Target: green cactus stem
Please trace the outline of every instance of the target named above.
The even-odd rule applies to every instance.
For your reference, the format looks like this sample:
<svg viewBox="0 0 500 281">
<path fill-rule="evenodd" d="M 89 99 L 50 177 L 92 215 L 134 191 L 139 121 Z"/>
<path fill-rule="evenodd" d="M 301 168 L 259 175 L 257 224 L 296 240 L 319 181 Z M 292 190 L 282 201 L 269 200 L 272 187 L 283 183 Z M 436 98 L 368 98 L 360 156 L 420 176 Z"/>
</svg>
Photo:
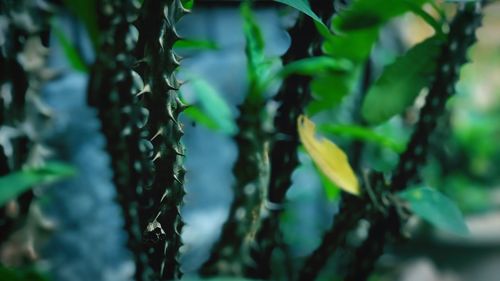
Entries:
<svg viewBox="0 0 500 281">
<path fill-rule="evenodd" d="M 234 138 L 238 148 L 239 154 L 233 170 L 236 180 L 234 187 L 234 200 L 230 208 L 228 217 L 223 227 L 221 236 L 213 249 L 210 257 L 199 272 L 203 275 L 208 276 L 220 275 L 229 276 L 243 276 L 245 267 L 253 263 L 250 253 L 251 248 L 255 242 L 255 237 L 263 206 L 269 173 L 269 165 L 267 152 L 268 136 L 264 127 L 264 123 L 267 118 L 263 113 L 264 101 L 262 100 L 256 102 L 247 98 L 240 108 L 240 115 L 236 121 L 240 131 Z"/>
<path fill-rule="evenodd" d="M 44 157 L 40 152 L 40 136 L 35 126 L 36 122 L 50 117 L 50 113 L 44 108 L 39 99 L 38 94 L 43 83 L 52 78 L 54 73 L 45 66 L 47 50 L 45 46 L 49 28 L 48 21 L 51 12 L 49 7 L 41 5 L 32 1 L 24 0 L 20 1 L 0 1 L 0 16 L 3 22 L 0 32 L 4 38 L 0 48 L 0 127 L 7 138 L 2 148 L 2 153 L 0 161 L 0 173 L 4 174 L 11 170 L 17 170 L 26 165 L 41 165 Z M 27 214 L 33 195 L 32 191 L 27 191 L 20 196 L 13 203 L 18 210 L 16 220 L 18 224 L 23 222 L 21 218 Z M 9 235 L 15 226 L 14 218 L 7 216 L 3 207 L 0 215 L 1 241 Z"/>
<path fill-rule="evenodd" d="M 269 202 L 266 206 L 266 211 L 262 217 L 259 230 L 256 239 L 257 244 L 252 249 L 253 263 L 247 268 L 248 274 L 251 278 L 267 279 L 271 278 L 271 260 L 273 249 L 282 242 L 282 235 L 279 228 L 279 218 L 282 211 L 282 205 L 285 199 L 285 195 L 292 183 L 291 176 L 298 164 L 297 150 L 300 142 L 297 134 L 296 120 L 303 111 L 311 97 L 309 88 L 310 78 L 305 76 L 292 75 L 284 81 L 275 99 L 280 105 L 274 120 L 275 130 L 280 133 L 274 138 L 270 155 L 271 171 L 267 198 Z M 320 54 L 322 36 L 318 33 L 313 20 L 305 15 L 301 15 L 294 26 L 290 30 L 291 43 L 290 47 L 283 57 L 284 64 Z M 333 15 L 333 3 L 329 1 L 311 1 L 311 8 L 325 20 Z"/>
<path fill-rule="evenodd" d="M 179 64 L 177 55 L 173 52 L 172 47 L 179 38 L 174 24 L 188 11 L 182 6 L 181 0 L 169 0 L 165 1 L 145 0 L 137 24 L 139 32 L 139 39 L 135 52 L 139 59 L 135 69 L 144 82 L 144 87 L 140 94 L 149 113 L 149 119 L 146 125 L 149 139 L 152 145 L 152 158 L 155 174 L 150 185 L 144 186 L 143 193 L 140 198 L 141 208 L 139 212 L 141 219 L 141 228 L 143 232 L 143 241 L 148 253 L 148 261 L 160 280 L 180 279 L 182 275 L 179 263 L 179 250 L 182 245 L 181 236 L 182 228 L 184 224 L 180 216 L 180 210 L 185 192 L 183 187 L 185 171 L 183 164 L 184 152 L 184 147 L 181 142 L 181 138 L 184 133 L 182 125 L 179 120 L 179 115 L 186 107 L 179 98 L 178 89 L 180 85 L 175 76 L 175 71 Z"/>
<path fill-rule="evenodd" d="M 138 198 L 142 195 L 141 191 L 143 187 L 149 184 L 152 177 L 152 169 L 148 157 L 145 124 L 147 116 L 147 110 L 143 108 L 137 95 L 144 88 L 139 76 L 131 70 L 136 61 L 132 55 L 137 41 L 137 31 L 131 22 L 139 15 L 138 7 L 133 5 L 132 1 L 110 0 L 99 2 L 98 11 L 100 28 L 103 32 L 102 40 L 95 65 L 92 70 L 88 93 L 89 104 L 97 108 L 102 127 L 102 131 L 107 141 L 107 150 L 111 157 L 111 163 L 114 174 L 114 182 L 117 188 L 118 200 L 123 210 L 125 221 L 125 228 L 129 234 L 128 245 L 134 256 L 136 269 L 135 276 L 136 280 L 151 280 L 154 272 L 147 266 L 147 256 L 142 246 L 142 232 L 140 227 Z"/>
<path fill-rule="evenodd" d="M 431 86 L 425 104 L 420 113 L 420 117 L 406 150 L 401 156 L 389 189 L 394 192 L 405 189 L 411 183 L 418 179 L 420 167 L 424 166 L 429 144 L 429 138 L 435 129 L 440 116 L 445 112 L 446 101 L 455 93 L 455 85 L 459 77 L 459 70 L 467 61 L 467 51 L 477 40 L 475 32 L 481 23 L 482 16 L 480 3 L 471 3 L 461 7 L 450 26 L 447 42 L 442 48 L 441 54 L 438 60 L 438 68 L 434 77 L 434 81 Z M 399 238 L 401 221 L 403 218 L 399 217 L 394 210 L 389 209 L 388 215 L 377 214 L 371 220 L 371 227 L 368 237 L 364 242 L 354 253 L 354 257 L 344 280 L 351 281 L 366 280 L 372 271 L 376 261 L 382 253 L 386 240 Z"/>
</svg>

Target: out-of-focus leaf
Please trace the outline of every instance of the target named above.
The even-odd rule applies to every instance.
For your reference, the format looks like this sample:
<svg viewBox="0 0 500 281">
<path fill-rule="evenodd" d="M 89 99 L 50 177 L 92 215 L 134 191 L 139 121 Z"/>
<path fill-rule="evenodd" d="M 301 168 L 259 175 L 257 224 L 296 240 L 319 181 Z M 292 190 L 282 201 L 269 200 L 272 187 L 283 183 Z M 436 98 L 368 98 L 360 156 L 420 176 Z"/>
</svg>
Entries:
<svg viewBox="0 0 500 281">
<path fill-rule="evenodd" d="M 184 8 L 190 10 L 193 8 L 194 4 L 195 1 L 193 0 L 183 0 L 181 1 Z"/>
<path fill-rule="evenodd" d="M 310 82 L 313 99 L 306 108 L 306 112 L 311 116 L 316 114 L 316 113 L 336 107 L 341 102 L 343 98 L 351 92 L 355 82 L 353 78 L 355 75 L 352 73 L 331 73 L 317 76 Z"/>
<path fill-rule="evenodd" d="M 261 30 L 256 21 L 250 6 L 249 1 L 244 1 L 241 6 L 241 12 L 243 19 L 243 27 L 246 44 L 245 50 L 247 61 L 247 70 L 249 77 L 251 88 L 256 89 L 261 89 L 261 85 L 268 79 L 271 71 L 270 62 L 266 59 L 264 49 L 264 41 Z M 251 98 L 260 97 L 263 93 L 255 90 L 250 93 Z"/>
<path fill-rule="evenodd" d="M 40 167 L 30 168 L 16 172 L 0 177 L 0 206 L 4 205 L 8 201 L 15 198 L 22 193 L 36 185 L 52 183 L 75 175 L 75 170 L 70 166 L 56 162 L 52 162 Z"/>
<path fill-rule="evenodd" d="M 315 167 L 326 195 L 328 200 L 333 201 L 337 200 L 339 198 L 340 192 L 341 189 L 333 182 L 316 166 Z"/>
<path fill-rule="evenodd" d="M 0 281 L 48 281 L 48 279 L 40 274 L 32 270 L 11 269 L 0 265 Z"/>
<path fill-rule="evenodd" d="M 317 139 L 315 135 L 315 124 L 305 116 L 301 115 L 298 119 L 298 131 L 300 139 L 306 150 L 313 160 L 315 164 L 322 171 L 326 177 L 337 185 L 343 190 L 355 195 L 360 195 L 360 190 L 358 181 L 352 169 L 344 152 L 332 142 L 323 138 Z"/>
<path fill-rule="evenodd" d="M 368 29 L 357 31 L 352 31 L 334 36 L 324 42 L 323 48 L 326 54 L 328 54 L 336 58 L 345 58 L 357 62 L 364 62 L 369 55 L 378 37 L 379 31 L 377 27 Z"/>
<path fill-rule="evenodd" d="M 221 276 L 219 277 L 207 278 L 191 277 L 187 277 L 182 279 L 182 280 L 189 281 L 260 281 L 256 279 L 251 279 L 240 277 L 227 277 Z"/>
<path fill-rule="evenodd" d="M 62 0 L 67 8 L 81 20 L 86 28 L 93 45 L 95 51 L 98 49 L 100 34 L 99 27 L 97 21 L 97 8 L 96 6 L 97 0 Z"/>
<path fill-rule="evenodd" d="M 407 1 L 410 11 L 421 18 L 423 20 L 430 26 L 433 28 L 437 35 L 444 37 L 443 26 L 442 22 L 439 21 L 430 14 L 424 9 L 420 3 L 416 3 L 413 1 Z M 434 6 L 438 9 L 435 10 L 441 15 L 442 11 L 438 8 L 440 7 Z M 445 20 L 446 17 L 442 18 L 441 17 L 441 21 Z"/>
<path fill-rule="evenodd" d="M 328 28 L 316 14 L 312 10 L 308 1 L 309 0 L 276 0 L 276 1 L 292 7 L 296 9 L 310 17 L 316 22 L 316 26 L 323 36 L 329 36 L 327 35 L 331 33 L 330 32 Z"/>
<path fill-rule="evenodd" d="M 411 10 L 409 3 L 420 6 L 431 0 L 354 0 L 347 9 L 338 14 L 332 21 L 333 28 L 337 31 L 350 31 L 378 27 L 385 23 L 392 18 L 402 14 Z"/>
<path fill-rule="evenodd" d="M 355 125 L 328 124 L 318 125 L 318 131 L 322 133 L 328 134 L 332 134 L 338 136 L 370 142 L 375 143 L 381 146 L 386 147 L 396 152 L 400 153 L 404 151 L 405 147 L 405 143 L 396 141 L 390 138 L 383 135 L 378 134 L 371 129 Z"/>
<path fill-rule="evenodd" d="M 219 47 L 216 42 L 205 40 L 204 40 L 182 39 L 181 40 L 177 40 L 174 44 L 174 48 L 179 49 L 187 49 L 206 50 L 215 50 L 219 49 Z"/>
<path fill-rule="evenodd" d="M 315 57 L 298 60 L 290 63 L 286 65 L 278 72 L 277 77 L 284 78 L 292 74 L 311 75 L 317 75 L 321 73 L 344 73 L 352 69 L 352 63 L 346 60 L 336 59 L 330 57 L 324 56 L 318 56 L 320 57 Z"/>
<path fill-rule="evenodd" d="M 75 70 L 83 72 L 89 72 L 88 68 L 83 59 L 78 52 L 66 35 L 57 25 L 55 22 L 52 22 L 52 29 L 57 39 L 61 46 L 64 53 L 70 64 Z"/>
<path fill-rule="evenodd" d="M 429 82 L 436 68 L 436 59 L 439 54 L 443 40 L 439 36 L 434 36 L 416 45 L 393 63 L 387 66 L 381 76 L 370 89 L 362 105 L 362 114 L 366 121 L 372 124 L 379 124 L 402 112 L 413 103 L 415 99 L 420 92 Z"/>
<path fill-rule="evenodd" d="M 398 195 L 403 199 L 409 202 L 411 210 L 417 215 L 437 227 L 450 232 L 461 235 L 465 235 L 469 233 L 468 227 L 465 223 L 462 215 L 455 203 L 438 191 L 432 188 L 426 187 L 422 187 L 418 188 L 413 188 L 399 193 Z"/>
<path fill-rule="evenodd" d="M 278 2 L 285 4 L 294 8 L 307 15 L 313 19 L 314 20 L 322 23 L 321 19 L 315 14 L 312 10 L 308 1 L 309 0 L 275 0 Z"/>
<path fill-rule="evenodd" d="M 195 78 L 190 80 L 190 84 L 197 101 L 197 107 L 192 106 L 184 111 L 187 116 L 211 129 L 225 133 L 230 135 L 235 133 L 237 128 L 230 108 L 226 101 L 222 97 L 220 93 L 211 85 L 206 81 L 200 78 Z"/>
<path fill-rule="evenodd" d="M 215 131 L 219 130 L 219 125 L 210 117 L 197 106 L 195 105 L 191 105 L 182 113 L 190 119 L 210 129 Z"/>
</svg>

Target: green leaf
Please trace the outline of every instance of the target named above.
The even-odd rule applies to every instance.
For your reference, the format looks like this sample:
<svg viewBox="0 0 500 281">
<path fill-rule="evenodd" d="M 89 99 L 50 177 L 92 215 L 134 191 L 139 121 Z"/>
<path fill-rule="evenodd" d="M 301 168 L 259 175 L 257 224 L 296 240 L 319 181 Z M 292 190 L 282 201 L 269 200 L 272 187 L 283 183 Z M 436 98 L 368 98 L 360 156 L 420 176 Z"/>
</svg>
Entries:
<svg viewBox="0 0 500 281">
<path fill-rule="evenodd" d="M 97 21 L 97 9 L 96 4 L 97 0 L 63 0 L 66 7 L 82 21 L 88 33 L 95 51 L 98 49 L 100 34 L 99 27 Z"/>
<path fill-rule="evenodd" d="M 362 116 L 371 124 L 379 124 L 388 120 L 392 117 L 403 112 L 408 107 L 413 104 L 415 99 L 422 89 L 427 85 L 434 74 L 436 67 L 436 59 L 440 52 L 443 41 L 440 37 L 434 36 L 416 45 L 393 63 L 387 66 L 380 77 L 369 90 L 362 106 Z"/>
<path fill-rule="evenodd" d="M 83 59 L 78 52 L 66 35 L 58 26 L 56 22 L 52 20 L 51 26 L 52 24 L 52 30 L 54 34 L 59 42 L 66 57 L 72 68 L 78 71 L 87 73 L 89 70 Z"/>
<path fill-rule="evenodd" d="M 8 201 L 15 198 L 22 193 L 30 189 L 35 185 L 46 184 L 50 183 L 73 176 L 77 172 L 70 166 L 56 162 L 51 162 L 41 167 L 29 168 L 0 177 L 0 206 L 4 205 Z"/>
<path fill-rule="evenodd" d="M 31 269 L 13 269 L 5 267 L 0 265 L 0 281 L 48 281 L 48 279 L 35 271 Z"/>
<path fill-rule="evenodd" d="M 202 49 L 209 50 L 215 50 L 219 49 L 219 47 L 216 42 L 205 40 L 184 39 L 180 39 L 182 40 L 177 40 L 174 44 L 174 48 L 181 49 L 189 49 L 204 50 Z"/>
<path fill-rule="evenodd" d="M 247 60 L 247 71 L 249 78 L 249 89 L 248 99 L 255 100 L 261 99 L 268 85 L 266 83 L 272 80 L 272 71 L 275 60 L 266 58 L 264 50 L 264 41 L 261 30 L 252 12 L 249 1 L 244 1 L 241 6 L 241 14 L 243 18 L 243 28 L 246 41 L 245 52 Z"/>
<path fill-rule="evenodd" d="M 324 190 L 328 200 L 333 201 L 337 200 L 341 194 L 341 190 L 339 186 L 338 186 L 332 181 L 315 165 L 314 166 L 320 179 L 320 181 Z"/>
<path fill-rule="evenodd" d="M 182 4 L 182 5 L 185 9 L 190 10 L 193 8 L 194 4 L 195 1 L 193 0 L 181 0 Z"/>
<path fill-rule="evenodd" d="M 181 280 L 188 281 L 259 281 L 256 279 L 251 279 L 240 277 L 231 277 L 220 276 L 216 277 L 210 278 L 190 277 L 186 277 Z"/>
<path fill-rule="evenodd" d="M 404 151 L 405 147 L 405 143 L 398 142 L 390 138 L 383 135 L 378 134 L 371 129 L 355 125 L 329 124 L 323 124 L 318 126 L 318 131 L 323 133 L 330 134 L 343 137 L 371 142 L 390 149 L 396 152 L 400 153 Z"/>
<path fill-rule="evenodd" d="M 462 215 L 455 203 L 441 193 L 434 189 L 427 187 L 422 187 L 420 188 L 414 188 L 398 193 L 401 198 L 409 202 L 411 210 L 417 215 L 437 227 L 450 232 L 461 235 L 465 235 L 469 233 L 468 227 L 465 223 Z"/>
<path fill-rule="evenodd" d="M 379 31 L 377 27 L 358 31 L 352 31 L 334 36 L 324 42 L 323 48 L 325 53 L 337 58 L 345 58 L 357 62 L 364 62 L 370 54 L 373 47 L 378 37 Z"/>
<path fill-rule="evenodd" d="M 345 60 L 335 59 L 330 57 L 324 56 L 318 56 L 320 57 L 315 57 L 298 60 L 290 63 L 286 65 L 278 72 L 277 77 L 284 78 L 292 74 L 311 75 L 317 75 L 324 72 L 331 73 L 343 73 L 347 72 L 352 69 L 352 65 L 349 61 Z"/>
<path fill-rule="evenodd" d="M 312 116 L 317 113 L 326 110 L 332 109 L 340 103 L 344 97 L 351 93 L 355 83 L 355 71 L 348 73 L 333 73 L 324 75 L 320 75 L 314 78 L 311 82 L 311 90 L 313 99 L 306 108 L 307 113 Z"/>
<path fill-rule="evenodd" d="M 378 27 L 385 23 L 392 18 L 400 15 L 406 12 L 410 11 L 410 5 L 416 5 L 421 6 L 425 3 L 431 0 L 354 0 L 349 8 L 343 11 L 332 19 L 332 25 L 335 31 L 347 31 L 364 29 Z"/>
<path fill-rule="evenodd" d="M 197 101 L 196 102 L 197 106 L 192 106 L 185 110 L 185 114 L 192 119 L 206 126 L 207 128 L 225 133 L 231 135 L 235 133 L 237 129 L 230 107 L 217 90 L 205 80 L 197 77 L 190 80 L 189 84 L 192 88 Z"/>
<path fill-rule="evenodd" d="M 276 0 L 276 1 L 292 7 L 312 18 L 316 23 L 316 25 L 321 34 L 326 37 L 330 32 L 327 26 L 322 22 L 321 18 L 317 15 L 312 10 L 308 1 L 309 0 Z"/>
</svg>

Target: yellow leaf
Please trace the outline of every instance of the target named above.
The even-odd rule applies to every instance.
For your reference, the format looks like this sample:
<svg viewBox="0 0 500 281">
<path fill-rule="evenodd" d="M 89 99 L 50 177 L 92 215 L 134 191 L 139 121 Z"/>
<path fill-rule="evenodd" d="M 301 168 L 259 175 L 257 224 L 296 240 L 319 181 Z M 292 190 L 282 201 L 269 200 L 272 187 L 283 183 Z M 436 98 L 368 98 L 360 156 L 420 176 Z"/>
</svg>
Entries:
<svg viewBox="0 0 500 281">
<path fill-rule="evenodd" d="M 352 169 L 344 152 L 336 145 L 332 142 L 324 138 L 317 139 L 315 136 L 315 124 L 305 116 L 301 115 L 298 119 L 298 131 L 300 139 L 306 150 L 320 170 L 333 182 L 343 190 L 352 194 L 359 195 L 360 193 L 359 183 Z"/>
</svg>

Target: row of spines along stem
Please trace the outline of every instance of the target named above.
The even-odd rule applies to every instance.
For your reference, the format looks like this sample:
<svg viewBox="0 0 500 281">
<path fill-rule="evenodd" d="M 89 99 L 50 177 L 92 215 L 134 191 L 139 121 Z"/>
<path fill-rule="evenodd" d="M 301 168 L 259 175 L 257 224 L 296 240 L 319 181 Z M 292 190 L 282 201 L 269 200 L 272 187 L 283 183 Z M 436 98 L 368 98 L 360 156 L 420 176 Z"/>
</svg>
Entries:
<svg viewBox="0 0 500 281">
<path fill-rule="evenodd" d="M 128 234 L 128 247 L 132 251 L 135 263 L 135 279 L 140 280 L 148 280 L 148 276 L 153 276 L 153 271 L 147 266 L 147 257 L 142 245 L 142 232 L 139 213 L 140 209 L 137 199 L 140 195 L 140 188 L 149 182 L 142 176 L 148 173 L 152 176 L 151 167 L 147 166 L 148 160 L 144 153 L 140 153 L 140 143 L 144 138 L 144 126 L 146 111 L 138 101 L 137 92 L 142 90 L 141 85 L 136 85 L 132 68 L 136 60 L 132 54 L 137 40 L 134 35 L 136 31 L 133 25 L 134 18 L 139 12 L 139 8 L 134 6 L 128 1 L 107 0 L 98 2 L 98 22 L 102 35 L 96 61 L 92 69 L 88 92 L 88 100 L 90 105 L 98 108 L 98 115 L 101 121 L 102 131 L 106 139 L 107 150 L 111 158 L 111 165 L 113 172 L 113 178 L 117 191 L 118 201 L 122 208 L 125 221 L 125 228 Z"/>
<path fill-rule="evenodd" d="M 256 245 L 251 252 L 253 263 L 246 269 L 247 275 L 253 278 L 269 279 L 271 275 L 271 259 L 273 251 L 276 247 L 283 245 L 282 236 L 279 226 L 279 218 L 282 211 L 286 193 L 292 184 L 291 176 L 298 164 L 297 150 L 299 145 L 296 120 L 303 111 L 311 97 L 309 88 L 310 78 L 305 76 L 294 75 L 285 79 L 279 90 L 275 99 L 280 105 L 274 118 L 274 129 L 277 133 L 271 144 L 270 163 L 270 176 L 267 194 L 266 215 L 262 216 L 256 238 Z M 318 32 L 312 19 L 304 15 L 300 15 L 296 22 L 289 31 L 291 42 L 290 47 L 283 56 L 283 63 L 287 64 L 302 59 L 321 54 L 322 37 Z M 325 22 L 334 14 L 333 2 L 329 1 L 311 1 L 311 7 Z"/>
<path fill-rule="evenodd" d="M 182 185 L 184 170 L 181 161 L 183 150 L 180 140 L 182 129 L 177 117 L 184 107 L 179 101 L 176 90 L 179 86 L 172 72 L 178 67 L 177 59 L 170 49 L 178 38 L 173 24 L 186 12 L 179 1 L 146 1 L 140 6 L 137 1 L 116 1 L 111 0 L 101 2 L 101 27 L 104 31 L 97 62 L 94 66 L 89 92 L 89 102 L 98 108 L 103 130 L 108 143 L 107 147 L 111 156 L 115 182 L 126 221 L 126 227 L 130 237 L 129 246 L 133 252 L 135 259 L 137 280 L 168 280 L 180 278 L 178 255 L 182 222 L 179 215 L 179 210 L 184 192 Z"/>
<path fill-rule="evenodd" d="M 413 183 L 419 180 L 419 170 L 424 164 L 428 153 L 429 139 L 435 129 L 440 116 L 445 112 L 445 105 L 449 98 L 456 92 L 455 86 L 459 78 L 460 70 L 467 61 L 467 53 L 469 49 L 476 41 L 476 29 L 481 25 L 482 13 L 480 3 L 471 3 L 461 7 L 451 24 L 446 43 L 442 47 L 440 56 L 437 61 L 437 67 L 433 82 L 430 86 L 424 107 L 420 110 L 420 117 L 406 150 L 401 156 L 389 188 L 390 192 L 395 192 L 403 190 Z M 378 258 L 382 253 L 386 241 L 397 239 L 401 236 L 401 227 L 405 221 L 393 207 L 385 216 L 377 215 L 369 221 L 371 225 L 368 236 L 362 245 L 354 252 L 354 256 L 345 276 L 345 280 L 367 280 Z"/>
<path fill-rule="evenodd" d="M 180 86 L 174 72 L 179 65 L 178 58 L 172 50 L 174 43 L 179 39 L 174 24 L 187 12 L 183 7 L 180 0 L 158 1 L 145 0 L 141 16 L 138 22 L 139 38 L 135 54 L 140 58 L 136 67 L 137 72 L 144 82 L 145 90 L 141 95 L 144 103 L 149 112 L 149 120 L 146 126 L 149 138 L 152 144 L 154 168 L 156 172 L 151 186 L 144 189 L 142 199 L 146 200 L 155 199 L 151 204 L 144 205 L 142 226 L 145 230 L 144 235 L 147 241 L 149 259 L 162 280 L 177 279 L 181 278 L 179 259 L 179 249 L 181 245 L 181 233 L 183 225 L 180 215 L 180 209 L 185 192 L 183 187 L 185 171 L 183 164 L 184 148 L 180 140 L 184 132 L 178 116 L 186 107 L 180 100 L 177 90 Z"/>
<path fill-rule="evenodd" d="M 421 111 L 419 120 L 405 152 L 401 155 L 390 184 L 386 184 L 382 175 L 375 173 L 368 183 L 379 198 L 389 192 L 401 191 L 418 179 L 420 168 L 424 165 L 428 147 L 428 140 L 435 128 L 440 115 L 444 112 L 446 102 L 454 92 L 460 69 L 466 61 L 467 50 L 476 41 L 475 30 L 479 27 L 481 18 L 481 10 L 473 4 L 468 4 L 458 12 L 451 24 L 446 43 L 442 47 L 441 54 L 437 62 L 438 66 L 424 106 Z M 354 249 L 345 249 L 347 262 L 343 272 L 344 280 L 366 280 L 372 271 L 376 261 L 381 254 L 387 241 L 392 241 L 400 237 L 401 227 L 404 223 L 406 218 L 400 216 L 396 206 L 386 206 L 386 212 L 380 212 L 373 201 L 366 199 L 360 199 L 352 197 L 344 197 L 341 203 L 343 207 L 335 217 L 333 226 L 324 238 L 330 237 L 332 241 L 324 242 L 315 252 L 328 255 L 347 247 L 346 238 L 358 224 L 353 224 L 347 229 L 344 220 L 359 220 L 365 218 L 370 221 L 370 229 L 367 237 L 361 245 Z M 325 262 L 319 267 L 314 262 L 320 256 L 313 254 L 306 263 L 298 280 L 310 280 L 314 279 Z"/>
<path fill-rule="evenodd" d="M 30 1 L 1 1 L 0 6 L 0 14 L 5 19 L 4 40 L 0 53 L 0 86 L 3 91 L 10 91 L 10 101 L 4 100 L 5 95 L 0 96 L 0 126 L 7 126 L 21 131 L 21 136 L 9 139 L 11 150 L 8 154 L 5 147 L 0 147 L 0 176 L 21 168 L 29 161 L 29 151 L 38 141 L 27 135 L 18 125 L 35 121 L 26 114 L 27 102 L 33 102 L 34 95 L 38 95 L 39 87 L 46 79 L 42 73 L 44 69 L 45 56 L 43 52 L 37 53 L 38 50 L 31 50 L 31 54 L 39 55 L 32 60 L 40 59 L 43 68 L 31 69 L 26 67 L 27 61 L 21 62 L 19 56 L 26 56 L 25 42 L 29 40 L 37 40 L 42 43 L 35 48 L 46 48 L 41 45 L 46 44 L 49 33 L 48 22 L 51 13 L 37 5 L 30 5 Z M 23 221 L 23 217 L 27 215 L 34 193 L 30 190 L 22 194 L 13 201 L 15 212 L 9 212 L 6 206 L 0 208 L 0 243 L 4 243 L 7 238 Z M 15 19 L 21 15 L 30 20 L 32 24 L 28 26 Z M 27 97 L 30 90 L 32 97 Z M 30 82 L 36 82 L 34 86 Z"/>
</svg>

